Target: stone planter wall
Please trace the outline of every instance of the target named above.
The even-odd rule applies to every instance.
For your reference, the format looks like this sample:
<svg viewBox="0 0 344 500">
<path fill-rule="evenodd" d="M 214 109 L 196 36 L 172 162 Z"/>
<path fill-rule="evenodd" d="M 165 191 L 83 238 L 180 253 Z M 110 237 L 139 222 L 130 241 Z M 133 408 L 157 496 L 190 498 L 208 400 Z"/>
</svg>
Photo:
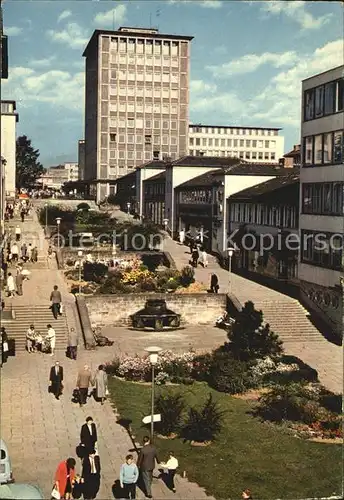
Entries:
<svg viewBox="0 0 344 500">
<path fill-rule="evenodd" d="M 227 296 L 224 294 L 210 294 L 206 293 L 192 294 L 175 294 L 142 293 L 138 294 L 123 294 L 91 296 L 85 296 L 85 301 L 92 327 L 117 326 L 127 326 L 131 315 L 144 307 L 147 299 L 165 299 L 168 308 L 180 315 L 183 323 L 194 325 L 201 324 L 209 324 L 214 325 L 216 319 L 227 308 Z"/>
</svg>

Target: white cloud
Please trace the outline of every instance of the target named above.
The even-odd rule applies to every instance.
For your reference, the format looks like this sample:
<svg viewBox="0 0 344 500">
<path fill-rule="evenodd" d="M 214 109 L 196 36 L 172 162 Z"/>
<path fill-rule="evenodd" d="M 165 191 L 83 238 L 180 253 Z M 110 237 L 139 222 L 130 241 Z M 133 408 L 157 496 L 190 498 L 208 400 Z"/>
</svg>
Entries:
<svg viewBox="0 0 344 500">
<path fill-rule="evenodd" d="M 22 28 L 15 26 L 11 26 L 9 27 L 5 27 L 4 30 L 4 34 L 10 36 L 16 36 L 20 35 L 23 31 L 23 28 Z"/>
<path fill-rule="evenodd" d="M 57 20 L 58 23 L 68 18 L 72 15 L 72 12 L 69 10 L 64 10 L 59 16 Z"/>
<path fill-rule="evenodd" d="M 60 31 L 50 30 L 46 32 L 47 37 L 54 41 L 68 46 L 74 49 L 79 49 L 85 47 L 89 40 L 87 37 L 86 31 L 81 28 L 77 23 L 68 23 L 64 29 Z"/>
<path fill-rule="evenodd" d="M 126 15 L 126 5 L 121 4 L 108 11 L 99 13 L 95 16 L 94 21 L 98 26 L 102 27 L 106 27 L 111 26 L 115 23 L 118 24 L 122 23 L 125 19 Z"/>
<path fill-rule="evenodd" d="M 265 64 L 269 64 L 277 68 L 285 66 L 289 66 L 296 62 L 298 58 L 297 54 L 293 51 L 289 51 L 280 54 L 267 52 L 259 55 L 255 54 L 248 54 L 238 59 L 216 66 L 206 66 L 206 69 L 212 72 L 213 76 L 219 78 L 230 77 L 235 75 L 244 74 L 256 71 L 261 66 Z"/>
<path fill-rule="evenodd" d="M 263 2 L 261 7 L 262 11 L 272 15 L 279 15 L 283 14 L 292 19 L 300 25 L 303 30 L 314 30 L 318 29 L 329 22 L 329 21 L 333 14 L 328 14 L 318 17 L 314 17 L 311 13 L 306 10 L 306 2 L 293 0 L 292 1 L 272 0 Z M 309 5 L 312 5 L 311 1 Z"/>
<path fill-rule="evenodd" d="M 169 3 L 173 4 L 176 3 L 181 3 L 179 4 L 188 3 L 192 3 L 193 5 L 197 5 L 203 8 L 217 9 L 222 7 L 222 3 L 224 3 L 220 0 L 169 0 Z"/>
<path fill-rule="evenodd" d="M 37 59 L 30 60 L 30 61 L 29 65 L 32 66 L 40 68 L 46 67 L 50 66 L 52 62 L 57 58 L 54 55 L 47 58 Z"/>
<path fill-rule="evenodd" d="M 52 70 L 45 72 L 40 72 L 36 71 L 31 68 L 21 67 L 12 67 L 8 80 L 4 80 L 2 84 L 2 98 L 6 96 L 18 102 L 18 110 L 21 107 L 30 107 L 39 103 L 45 103 L 55 107 L 62 107 L 69 111 L 73 110 L 78 111 L 82 111 L 84 104 L 84 72 L 78 72 L 74 74 L 66 71 Z"/>
<path fill-rule="evenodd" d="M 343 64 L 343 41 L 340 39 L 329 43 L 315 50 L 314 53 L 300 56 L 298 61 L 292 68 L 279 72 L 270 82 L 262 93 L 254 98 L 251 104 L 251 112 L 253 118 L 262 119 L 271 122 L 286 125 L 299 126 L 301 113 L 300 111 L 301 99 L 301 81 L 311 76 L 325 71 Z"/>
<path fill-rule="evenodd" d="M 190 92 L 194 94 L 197 94 L 207 92 L 212 92 L 210 93 L 216 92 L 217 88 L 218 87 L 214 84 L 207 83 L 202 80 L 192 80 L 190 83 Z"/>
</svg>

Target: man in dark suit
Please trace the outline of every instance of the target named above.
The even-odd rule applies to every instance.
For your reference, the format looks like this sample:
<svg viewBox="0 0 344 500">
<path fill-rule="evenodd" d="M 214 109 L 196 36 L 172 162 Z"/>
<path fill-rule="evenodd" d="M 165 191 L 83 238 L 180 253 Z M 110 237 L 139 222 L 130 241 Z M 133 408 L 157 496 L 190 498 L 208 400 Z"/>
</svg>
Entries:
<svg viewBox="0 0 344 500">
<path fill-rule="evenodd" d="M 83 486 L 83 494 L 84 500 L 94 500 L 98 493 L 100 486 L 100 477 L 101 469 L 99 456 L 94 449 L 83 459 L 82 470 L 82 477 L 84 481 Z"/>
<path fill-rule="evenodd" d="M 97 448 L 97 431 L 95 423 L 93 421 L 92 417 L 88 416 L 85 423 L 82 425 L 80 433 L 80 440 L 81 444 L 85 447 L 86 454 L 90 453 Z"/>
<path fill-rule="evenodd" d="M 143 437 L 143 446 L 139 454 L 137 462 L 137 466 L 140 470 L 142 479 L 145 487 L 146 493 L 147 498 L 152 498 L 151 486 L 153 477 L 153 472 L 156 464 L 155 463 L 159 464 L 159 460 L 157 456 L 157 452 L 156 448 L 152 445 L 148 436 Z"/>
<path fill-rule="evenodd" d="M 54 366 L 51 367 L 49 380 L 50 392 L 54 394 L 56 399 L 58 400 L 61 394 L 62 394 L 63 384 L 62 385 L 63 379 L 63 368 L 64 367 L 60 366 L 59 361 L 56 361 Z"/>
</svg>

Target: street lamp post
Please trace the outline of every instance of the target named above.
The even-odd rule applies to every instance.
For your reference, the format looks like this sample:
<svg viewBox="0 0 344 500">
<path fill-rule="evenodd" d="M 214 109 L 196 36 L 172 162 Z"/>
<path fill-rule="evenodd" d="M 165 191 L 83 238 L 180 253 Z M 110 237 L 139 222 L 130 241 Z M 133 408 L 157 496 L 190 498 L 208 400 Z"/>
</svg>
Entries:
<svg viewBox="0 0 344 500">
<path fill-rule="evenodd" d="M 155 382 L 155 365 L 157 364 L 158 358 L 158 354 L 161 350 L 161 348 L 156 346 L 151 346 L 153 347 L 148 347 L 144 350 L 149 353 L 149 358 L 151 365 L 152 369 L 152 373 L 151 406 L 151 441 L 153 441 L 154 433 L 154 402 L 155 394 L 154 396 Z"/>
<path fill-rule="evenodd" d="M 229 292 L 231 295 L 232 291 L 232 258 L 234 251 L 234 249 L 232 248 L 228 248 L 229 264 Z"/>
<path fill-rule="evenodd" d="M 83 254 L 82 250 L 80 250 L 78 251 L 79 263 L 79 294 L 81 294 L 81 272 L 82 258 Z"/>
<path fill-rule="evenodd" d="M 48 226 L 48 203 L 45 203 L 45 235 L 47 238 Z"/>
<path fill-rule="evenodd" d="M 59 253 L 60 247 L 60 228 L 61 218 L 59 217 L 57 219 L 56 217 L 57 230 L 57 234 L 58 238 L 57 245 L 58 251 Z"/>
<path fill-rule="evenodd" d="M 129 216 L 130 214 L 131 203 L 129 202 L 127 202 L 127 212 Z"/>
<path fill-rule="evenodd" d="M 167 232 L 169 219 L 168 218 L 164 218 L 163 221 L 165 231 Z"/>
<path fill-rule="evenodd" d="M 200 229 L 200 241 L 203 246 L 204 236 L 204 229 L 203 224 Z"/>
</svg>

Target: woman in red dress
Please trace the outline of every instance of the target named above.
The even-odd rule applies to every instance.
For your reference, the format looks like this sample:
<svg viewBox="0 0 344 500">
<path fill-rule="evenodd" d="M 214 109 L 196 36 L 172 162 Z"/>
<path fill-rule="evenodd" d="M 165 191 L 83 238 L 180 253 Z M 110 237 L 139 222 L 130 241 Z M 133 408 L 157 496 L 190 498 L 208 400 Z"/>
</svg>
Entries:
<svg viewBox="0 0 344 500">
<path fill-rule="evenodd" d="M 62 499 L 68 500 L 72 498 L 72 493 L 73 481 L 75 477 L 75 468 L 76 462 L 74 458 L 68 458 L 67 460 L 60 462 L 57 468 L 55 476 L 55 485 L 59 492 Z"/>
</svg>

